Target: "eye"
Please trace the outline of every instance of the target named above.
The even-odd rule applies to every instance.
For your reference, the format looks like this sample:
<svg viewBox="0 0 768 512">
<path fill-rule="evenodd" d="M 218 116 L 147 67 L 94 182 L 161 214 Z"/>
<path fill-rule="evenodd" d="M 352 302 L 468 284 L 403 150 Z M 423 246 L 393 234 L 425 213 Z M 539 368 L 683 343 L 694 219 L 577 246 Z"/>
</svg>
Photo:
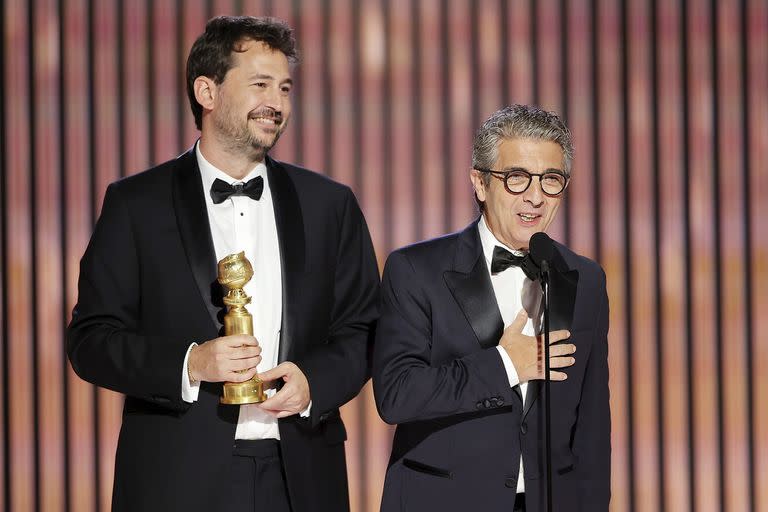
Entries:
<svg viewBox="0 0 768 512">
<path fill-rule="evenodd" d="M 542 178 L 543 181 L 550 184 L 555 184 L 560 185 L 564 183 L 566 179 L 562 175 L 555 173 L 545 173 Z"/>
<path fill-rule="evenodd" d="M 267 83 L 262 81 L 258 82 L 255 82 L 253 85 L 260 88 L 265 88 L 267 87 Z"/>
<path fill-rule="evenodd" d="M 291 91 L 291 86 L 285 85 L 283 86 L 281 86 L 281 92 L 285 94 L 289 94 Z"/>
<path fill-rule="evenodd" d="M 513 171 L 508 173 L 507 177 L 507 181 L 513 183 L 521 183 L 529 181 L 529 175 L 522 171 Z"/>
</svg>

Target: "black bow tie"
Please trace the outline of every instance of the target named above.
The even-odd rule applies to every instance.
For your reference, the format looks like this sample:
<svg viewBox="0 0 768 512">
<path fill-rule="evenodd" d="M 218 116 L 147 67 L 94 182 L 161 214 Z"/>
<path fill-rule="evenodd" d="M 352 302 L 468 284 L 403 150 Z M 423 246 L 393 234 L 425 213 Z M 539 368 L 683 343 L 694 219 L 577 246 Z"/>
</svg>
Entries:
<svg viewBox="0 0 768 512">
<path fill-rule="evenodd" d="M 231 196 L 245 195 L 255 200 L 259 200 L 262 194 L 264 186 L 264 181 L 262 175 L 257 177 L 244 183 L 238 183 L 231 185 L 220 179 L 215 179 L 210 190 L 210 194 L 214 204 L 220 204 Z"/>
<path fill-rule="evenodd" d="M 515 255 L 508 250 L 499 246 L 495 246 L 494 249 L 491 264 L 491 270 L 492 274 L 496 274 L 505 270 L 511 266 L 523 267 L 523 263 L 526 257 Z"/>
</svg>

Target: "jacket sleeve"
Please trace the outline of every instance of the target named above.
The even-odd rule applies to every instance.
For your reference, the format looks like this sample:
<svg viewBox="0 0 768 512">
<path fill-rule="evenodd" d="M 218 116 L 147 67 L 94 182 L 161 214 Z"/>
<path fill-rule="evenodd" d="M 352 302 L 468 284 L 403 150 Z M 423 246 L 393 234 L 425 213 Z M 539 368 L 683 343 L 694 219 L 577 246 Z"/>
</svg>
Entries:
<svg viewBox="0 0 768 512">
<path fill-rule="evenodd" d="M 83 379 L 96 385 L 145 400 L 169 409 L 184 410 L 190 406 L 181 399 L 182 365 L 189 341 L 171 340 L 141 333 L 139 321 L 141 300 L 139 260 L 129 211 L 115 183 L 107 189 L 101 214 L 89 244 L 81 261 L 78 288 L 78 301 L 73 311 L 72 320 L 67 330 L 67 352 L 74 371 Z"/>
<path fill-rule="evenodd" d="M 495 347 L 481 349 L 438 366 L 431 366 L 432 344 L 440 341 L 433 338 L 431 325 L 440 314 L 425 292 L 419 276 L 405 252 L 395 252 L 388 258 L 383 277 L 381 315 L 377 331 L 373 362 L 373 383 L 377 407 L 382 418 L 389 424 L 412 422 L 475 412 L 512 404 L 513 394 L 501 357 Z"/>
<path fill-rule="evenodd" d="M 318 346 L 295 362 L 307 377 L 310 386 L 312 405 L 309 421 L 315 426 L 357 395 L 370 376 L 370 355 L 375 325 L 378 315 L 379 285 L 379 273 L 373 246 L 365 220 L 352 192 L 348 190 L 342 207 L 339 244 L 337 248 L 336 271 L 334 278 L 333 304 L 327 342 Z"/>
<path fill-rule="evenodd" d="M 581 462 L 577 465 L 582 492 L 582 510 L 608 511 L 610 498 L 610 470 L 611 460 L 608 355 L 608 343 L 609 307 L 605 283 L 605 275 L 601 269 L 599 284 L 596 295 L 600 303 L 593 344 L 586 368 L 579 406 L 578 418 L 573 436 L 573 451 Z"/>
</svg>

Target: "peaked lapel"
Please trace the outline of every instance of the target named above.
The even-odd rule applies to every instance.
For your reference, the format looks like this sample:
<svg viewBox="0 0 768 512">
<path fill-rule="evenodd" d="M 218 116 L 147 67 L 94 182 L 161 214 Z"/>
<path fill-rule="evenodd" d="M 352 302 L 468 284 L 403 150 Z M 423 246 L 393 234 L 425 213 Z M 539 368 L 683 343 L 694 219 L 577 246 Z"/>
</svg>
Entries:
<svg viewBox="0 0 768 512">
<path fill-rule="evenodd" d="M 559 244 L 555 244 L 555 251 L 550 271 L 550 286 L 549 290 L 550 302 L 550 331 L 570 329 L 572 324 L 578 281 L 578 271 L 570 267 L 563 256 Z M 529 381 L 526 395 L 523 416 L 527 414 L 535 400 L 539 396 L 544 385 L 544 380 Z"/>
<path fill-rule="evenodd" d="M 278 361 L 282 362 L 291 359 L 291 353 L 296 335 L 295 326 L 300 325 L 300 311 L 297 311 L 297 298 L 301 292 L 301 280 L 304 272 L 306 243 L 304 233 L 304 226 L 301 206 L 295 186 L 282 163 L 267 157 L 266 159 L 268 180 L 273 201 L 281 261 L 282 285 L 282 314 Z"/>
<path fill-rule="evenodd" d="M 216 331 L 220 333 L 222 326 L 219 316 L 223 307 L 221 287 L 217 280 L 217 265 L 206 205 L 202 189 L 202 180 L 193 147 L 177 158 L 172 180 L 172 197 L 178 227 L 184 249 L 202 299 L 205 304 Z"/>
<path fill-rule="evenodd" d="M 493 290 L 488 271 L 484 260 L 476 221 L 460 233 L 454 263 L 454 270 L 445 271 L 443 275 L 446 283 L 473 330 L 481 347 L 488 348 L 497 345 L 503 331 L 503 322 Z"/>
</svg>

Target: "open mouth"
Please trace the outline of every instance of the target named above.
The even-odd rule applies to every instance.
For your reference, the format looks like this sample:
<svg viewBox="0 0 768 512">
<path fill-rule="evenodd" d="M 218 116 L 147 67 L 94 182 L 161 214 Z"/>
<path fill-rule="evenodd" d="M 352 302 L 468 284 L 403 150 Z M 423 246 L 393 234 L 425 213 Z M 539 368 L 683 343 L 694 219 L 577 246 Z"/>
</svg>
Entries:
<svg viewBox="0 0 768 512">
<path fill-rule="evenodd" d="M 538 214 L 522 213 L 518 213 L 517 215 L 525 222 L 533 222 L 537 220 L 542 216 Z"/>
<path fill-rule="evenodd" d="M 250 118 L 260 124 L 268 126 L 275 127 L 280 125 L 282 120 L 280 117 L 275 117 L 257 116 L 253 117 Z"/>
</svg>

